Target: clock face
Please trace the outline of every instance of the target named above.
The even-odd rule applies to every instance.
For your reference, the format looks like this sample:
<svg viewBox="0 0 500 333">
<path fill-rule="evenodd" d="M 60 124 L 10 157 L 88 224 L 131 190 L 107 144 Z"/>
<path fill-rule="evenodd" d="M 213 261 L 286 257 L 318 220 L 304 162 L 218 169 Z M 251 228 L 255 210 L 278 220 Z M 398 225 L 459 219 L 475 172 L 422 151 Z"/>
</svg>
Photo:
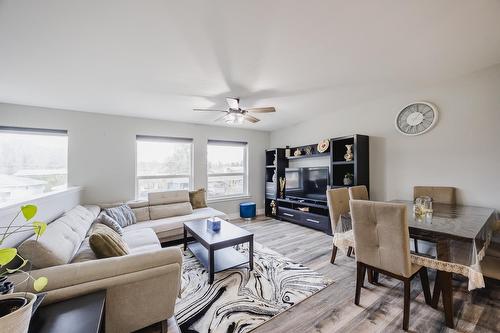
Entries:
<svg viewBox="0 0 500 333">
<path fill-rule="evenodd" d="M 396 118 L 396 128 L 402 133 L 406 135 L 417 135 L 425 133 L 433 127 L 437 120 L 437 109 L 432 104 L 425 102 L 416 102 L 418 103 L 413 103 L 407 106 L 400 111 Z"/>
</svg>

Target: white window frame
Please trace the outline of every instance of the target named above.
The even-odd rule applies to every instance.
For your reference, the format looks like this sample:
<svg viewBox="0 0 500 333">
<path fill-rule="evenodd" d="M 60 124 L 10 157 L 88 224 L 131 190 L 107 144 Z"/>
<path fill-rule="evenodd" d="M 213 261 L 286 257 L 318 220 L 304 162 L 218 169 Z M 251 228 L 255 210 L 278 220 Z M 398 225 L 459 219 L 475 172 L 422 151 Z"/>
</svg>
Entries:
<svg viewBox="0 0 500 333">
<path fill-rule="evenodd" d="M 146 179 L 166 179 L 185 178 L 189 178 L 189 183 L 188 187 L 191 191 L 194 187 L 193 167 L 194 165 L 194 147 L 192 138 L 168 137 L 159 136 L 141 135 L 136 135 L 136 142 L 135 175 L 135 195 L 136 199 L 139 199 L 139 180 Z M 190 174 L 177 174 L 173 175 L 169 174 L 163 174 L 143 176 L 139 176 L 137 168 L 138 164 L 137 142 L 142 140 L 145 141 L 153 141 L 175 143 L 175 142 L 184 143 L 190 143 Z"/>
<path fill-rule="evenodd" d="M 235 141 L 221 140 L 208 140 L 207 145 L 207 182 L 206 186 L 207 190 L 207 199 L 209 202 L 222 201 L 234 198 L 247 197 L 249 196 L 248 185 L 248 143 L 246 142 Z M 208 146 L 211 144 L 221 146 L 241 146 L 244 148 L 243 157 L 243 172 L 219 173 L 209 173 L 208 168 Z M 243 193 L 212 197 L 208 197 L 208 183 L 210 177 L 219 177 L 221 176 L 243 176 Z"/>
<path fill-rule="evenodd" d="M 66 190 L 69 186 L 69 136 L 67 130 L 58 129 L 36 128 L 23 127 L 7 126 L 0 126 L 0 132 L 5 133 L 25 134 L 38 135 L 63 136 L 67 138 L 66 159 Z M 42 194 L 38 194 L 31 197 L 27 197 L 20 200 L 11 200 L 6 202 L 0 203 L 1 207 L 13 205 L 22 202 L 36 198 L 45 196 L 50 194 L 55 193 L 62 191 L 63 190 L 52 190 L 54 191 L 43 192 Z"/>
</svg>

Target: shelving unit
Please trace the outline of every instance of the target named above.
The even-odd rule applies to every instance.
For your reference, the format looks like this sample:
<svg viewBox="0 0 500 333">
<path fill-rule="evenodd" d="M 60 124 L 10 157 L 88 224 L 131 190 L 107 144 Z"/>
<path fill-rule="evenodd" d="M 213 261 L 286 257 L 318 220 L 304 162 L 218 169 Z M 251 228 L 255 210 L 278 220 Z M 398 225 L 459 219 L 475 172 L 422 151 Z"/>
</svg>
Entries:
<svg viewBox="0 0 500 333">
<path fill-rule="evenodd" d="M 265 184 L 265 215 L 275 217 L 272 213 L 271 202 L 274 201 L 277 207 L 277 201 L 279 194 L 279 177 L 285 177 L 285 168 L 288 167 L 288 162 L 285 158 L 285 148 L 277 148 L 275 149 L 269 149 L 265 151 L 266 157 Z M 273 175 L 277 175 L 273 178 Z"/>
<path fill-rule="evenodd" d="M 279 177 L 285 177 L 285 170 L 289 164 L 289 160 L 294 160 L 328 156 L 330 173 L 329 178 L 330 188 L 349 187 L 344 184 L 344 178 L 347 173 L 353 174 L 353 180 L 350 186 L 365 185 L 369 190 L 369 137 L 365 135 L 354 134 L 354 135 L 335 138 L 330 139 L 329 149 L 321 154 L 317 150 L 317 144 L 313 144 L 289 148 L 291 156 L 285 157 L 285 148 L 278 148 L 266 150 L 266 165 L 265 212 L 268 216 L 310 227 L 324 232 L 328 234 L 332 234 L 328 208 L 325 202 L 304 199 L 299 200 L 286 197 L 286 192 L 282 198 L 279 192 Z M 344 157 L 346 153 L 346 145 L 352 145 L 353 160 L 347 162 Z M 272 215 L 271 201 L 276 205 L 276 215 Z M 302 153 L 298 156 L 293 155 L 297 149 Z M 276 173 L 276 182 L 271 178 Z"/>
</svg>

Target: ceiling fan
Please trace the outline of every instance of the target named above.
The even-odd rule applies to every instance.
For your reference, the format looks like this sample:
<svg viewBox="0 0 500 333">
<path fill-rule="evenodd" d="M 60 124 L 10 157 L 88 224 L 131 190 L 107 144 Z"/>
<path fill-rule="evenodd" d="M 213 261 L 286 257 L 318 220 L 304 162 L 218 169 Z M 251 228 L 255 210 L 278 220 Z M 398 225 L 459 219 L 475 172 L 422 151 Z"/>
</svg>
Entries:
<svg viewBox="0 0 500 333">
<path fill-rule="evenodd" d="M 192 109 L 194 111 L 224 112 L 222 113 L 226 113 L 213 121 L 223 121 L 229 124 L 242 124 L 245 120 L 249 122 L 255 123 L 261 120 L 249 114 L 249 112 L 256 113 L 267 113 L 276 112 L 275 107 L 266 107 L 248 108 L 244 109 L 240 108 L 239 103 L 239 98 L 226 97 L 226 101 L 228 105 L 228 110 L 206 109 Z"/>
</svg>

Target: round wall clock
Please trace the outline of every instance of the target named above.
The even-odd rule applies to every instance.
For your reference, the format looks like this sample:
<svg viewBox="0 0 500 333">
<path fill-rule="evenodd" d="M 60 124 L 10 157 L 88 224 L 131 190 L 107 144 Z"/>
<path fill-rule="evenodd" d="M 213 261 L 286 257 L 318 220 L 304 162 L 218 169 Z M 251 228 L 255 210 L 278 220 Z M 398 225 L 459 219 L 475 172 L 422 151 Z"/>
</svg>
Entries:
<svg viewBox="0 0 500 333">
<path fill-rule="evenodd" d="M 422 134 L 428 131 L 436 124 L 438 117 L 438 113 L 437 109 L 433 104 L 426 102 L 416 102 L 404 107 L 397 115 L 395 123 L 397 130 L 403 134 L 413 136 Z"/>
</svg>

